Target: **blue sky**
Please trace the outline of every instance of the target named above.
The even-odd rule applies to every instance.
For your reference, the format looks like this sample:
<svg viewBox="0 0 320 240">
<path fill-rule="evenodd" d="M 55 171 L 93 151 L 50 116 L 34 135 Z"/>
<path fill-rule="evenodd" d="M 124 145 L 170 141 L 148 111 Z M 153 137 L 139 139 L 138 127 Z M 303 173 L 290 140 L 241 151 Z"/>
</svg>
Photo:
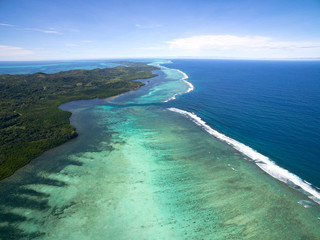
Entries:
<svg viewBox="0 0 320 240">
<path fill-rule="evenodd" d="M 169 58 L 180 57 L 263 59 L 312 58 L 320 58 L 320 0 L 267 0 L 263 1 L 253 0 L 171 0 L 167 1 L 121 0 L 90 1 L 86 0 L 0 0 L 0 60 L 53 60 L 76 59 L 125 58 L 154 58 L 165 57 Z"/>
</svg>

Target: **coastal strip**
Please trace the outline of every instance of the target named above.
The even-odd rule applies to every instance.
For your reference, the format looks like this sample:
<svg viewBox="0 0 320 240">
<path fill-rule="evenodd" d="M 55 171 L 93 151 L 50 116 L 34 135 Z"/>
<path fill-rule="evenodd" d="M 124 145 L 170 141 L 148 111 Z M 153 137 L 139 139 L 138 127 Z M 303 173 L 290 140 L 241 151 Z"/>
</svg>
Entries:
<svg viewBox="0 0 320 240">
<path fill-rule="evenodd" d="M 287 184 L 295 186 L 303 190 L 306 194 L 311 199 L 320 205 L 320 194 L 311 184 L 306 182 L 296 175 L 281 167 L 276 164 L 266 156 L 259 153 L 250 147 L 227 136 L 213 129 L 204 121 L 199 117 L 195 114 L 180 109 L 174 108 L 166 108 L 169 110 L 183 115 L 189 118 L 196 124 L 202 128 L 211 135 L 233 147 L 235 149 L 247 156 L 255 162 L 257 166 L 267 173 L 271 176 Z"/>
<path fill-rule="evenodd" d="M 160 68 L 163 69 L 173 70 L 179 72 L 181 75 L 182 73 L 182 78 L 180 80 L 184 82 L 188 85 L 188 89 L 186 91 L 174 94 L 172 97 L 162 102 L 164 102 L 165 103 L 176 99 L 176 96 L 188 93 L 194 90 L 194 85 L 188 81 L 186 80 L 190 77 L 187 74 L 182 71 L 178 69 L 174 69 L 163 66 L 162 66 L 159 64 L 155 64 L 155 66 Z M 173 63 L 170 61 L 166 62 L 169 63 Z"/>
<path fill-rule="evenodd" d="M 186 91 L 179 93 L 174 94 L 172 97 L 162 102 L 164 102 L 165 103 L 176 99 L 176 96 L 191 92 L 192 91 L 194 90 L 194 87 L 189 81 L 185 80 L 189 78 L 187 74 L 182 71 L 178 69 L 171 69 L 169 70 L 174 70 L 182 74 L 183 76 L 180 80 L 185 82 L 189 87 Z M 161 66 L 159 65 L 159 67 L 163 67 Z M 167 69 L 169 69 L 168 67 Z"/>
<path fill-rule="evenodd" d="M 71 126 L 69 120 L 71 113 L 58 109 L 61 104 L 72 101 L 90 99 L 111 97 L 136 89 L 144 85 L 142 82 L 132 80 L 147 79 L 157 76 L 151 72 L 159 69 L 155 67 L 147 65 L 146 63 L 126 63 L 127 66 L 119 66 L 112 68 L 98 68 L 90 70 L 85 70 L 81 69 L 64 71 L 50 74 L 39 72 L 31 74 L 19 74 L 15 75 L 5 74 L 0 75 L 0 116 L 0 180 L 10 176 L 17 170 L 45 152 L 66 142 L 78 135 L 75 128 Z"/>
</svg>

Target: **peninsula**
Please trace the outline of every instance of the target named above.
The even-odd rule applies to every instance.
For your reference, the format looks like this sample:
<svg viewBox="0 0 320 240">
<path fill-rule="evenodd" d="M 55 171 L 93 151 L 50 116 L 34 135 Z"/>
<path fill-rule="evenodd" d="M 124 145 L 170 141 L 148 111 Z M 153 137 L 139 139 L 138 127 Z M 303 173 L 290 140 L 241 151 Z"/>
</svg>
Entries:
<svg viewBox="0 0 320 240">
<path fill-rule="evenodd" d="M 60 72 L 52 74 L 47 74 L 40 72 L 32 74 L 14 75 L 4 74 L 0 76 L 0 180 L 12 175 L 16 170 L 22 167 L 46 151 L 64 143 L 69 140 L 77 136 L 75 128 L 71 126 L 69 120 L 71 113 L 59 109 L 58 106 L 69 101 L 111 97 L 130 90 L 140 87 L 145 84 L 133 80 L 151 78 L 157 76 L 151 72 L 158 69 L 156 67 L 150 66 L 145 63 L 137 63 L 127 62 L 120 66 L 110 68 L 87 70 L 73 70 Z"/>
</svg>

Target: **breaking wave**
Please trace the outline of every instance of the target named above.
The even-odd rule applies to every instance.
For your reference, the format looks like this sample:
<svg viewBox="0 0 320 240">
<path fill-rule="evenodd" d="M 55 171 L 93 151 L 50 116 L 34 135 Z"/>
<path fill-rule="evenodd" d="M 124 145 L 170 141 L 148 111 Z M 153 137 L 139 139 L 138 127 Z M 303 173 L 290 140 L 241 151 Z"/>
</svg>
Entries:
<svg viewBox="0 0 320 240">
<path fill-rule="evenodd" d="M 188 112 L 180 109 L 174 108 L 168 108 L 168 110 L 181 114 L 189 118 L 196 124 L 202 128 L 211 135 L 222 141 L 226 143 L 247 156 L 251 159 L 264 171 L 273 177 L 283 182 L 293 186 L 297 187 L 306 193 L 310 199 L 320 204 L 320 193 L 309 183 L 302 179 L 296 175 L 281 167 L 276 164 L 266 156 L 261 154 L 250 147 L 227 136 L 213 129 L 208 125 L 199 117 L 193 113 Z"/>
</svg>

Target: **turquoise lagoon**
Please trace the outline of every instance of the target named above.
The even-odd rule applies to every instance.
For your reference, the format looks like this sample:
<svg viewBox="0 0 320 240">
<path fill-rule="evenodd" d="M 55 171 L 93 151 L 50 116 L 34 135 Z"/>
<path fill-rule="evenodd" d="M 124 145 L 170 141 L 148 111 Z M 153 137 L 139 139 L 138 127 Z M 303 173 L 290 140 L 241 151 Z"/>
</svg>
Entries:
<svg viewBox="0 0 320 240">
<path fill-rule="evenodd" d="M 143 81 L 147 84 L 140 89 L 113 98 L 71 102 L 61 106 L 62 109 L 72 112 L 71 123 L 78 129 L 79 137 L 46 153 L 15 173 L 12 177 L 0 182 L 0 239 L 7 239 L 320 239 L 320 206 L 310 198 L 317 200 L 310 192 L 315 188 L 301 190 L 305 185 L 290 187 L 285 183 L 274 178 L 257 166 L 258 162 L 251 159 L 229 142 L 218 138 L 208 133 L 211 128 L 194 114 L 176 109 L 174 99 L 192 90 L 191 84 L 184 81 L 186 77 L 182 72 L 168 68 L 161 68 L 157 77 Z M 166 62 L 152 62 L 156 65 Z"/>
</svg>

